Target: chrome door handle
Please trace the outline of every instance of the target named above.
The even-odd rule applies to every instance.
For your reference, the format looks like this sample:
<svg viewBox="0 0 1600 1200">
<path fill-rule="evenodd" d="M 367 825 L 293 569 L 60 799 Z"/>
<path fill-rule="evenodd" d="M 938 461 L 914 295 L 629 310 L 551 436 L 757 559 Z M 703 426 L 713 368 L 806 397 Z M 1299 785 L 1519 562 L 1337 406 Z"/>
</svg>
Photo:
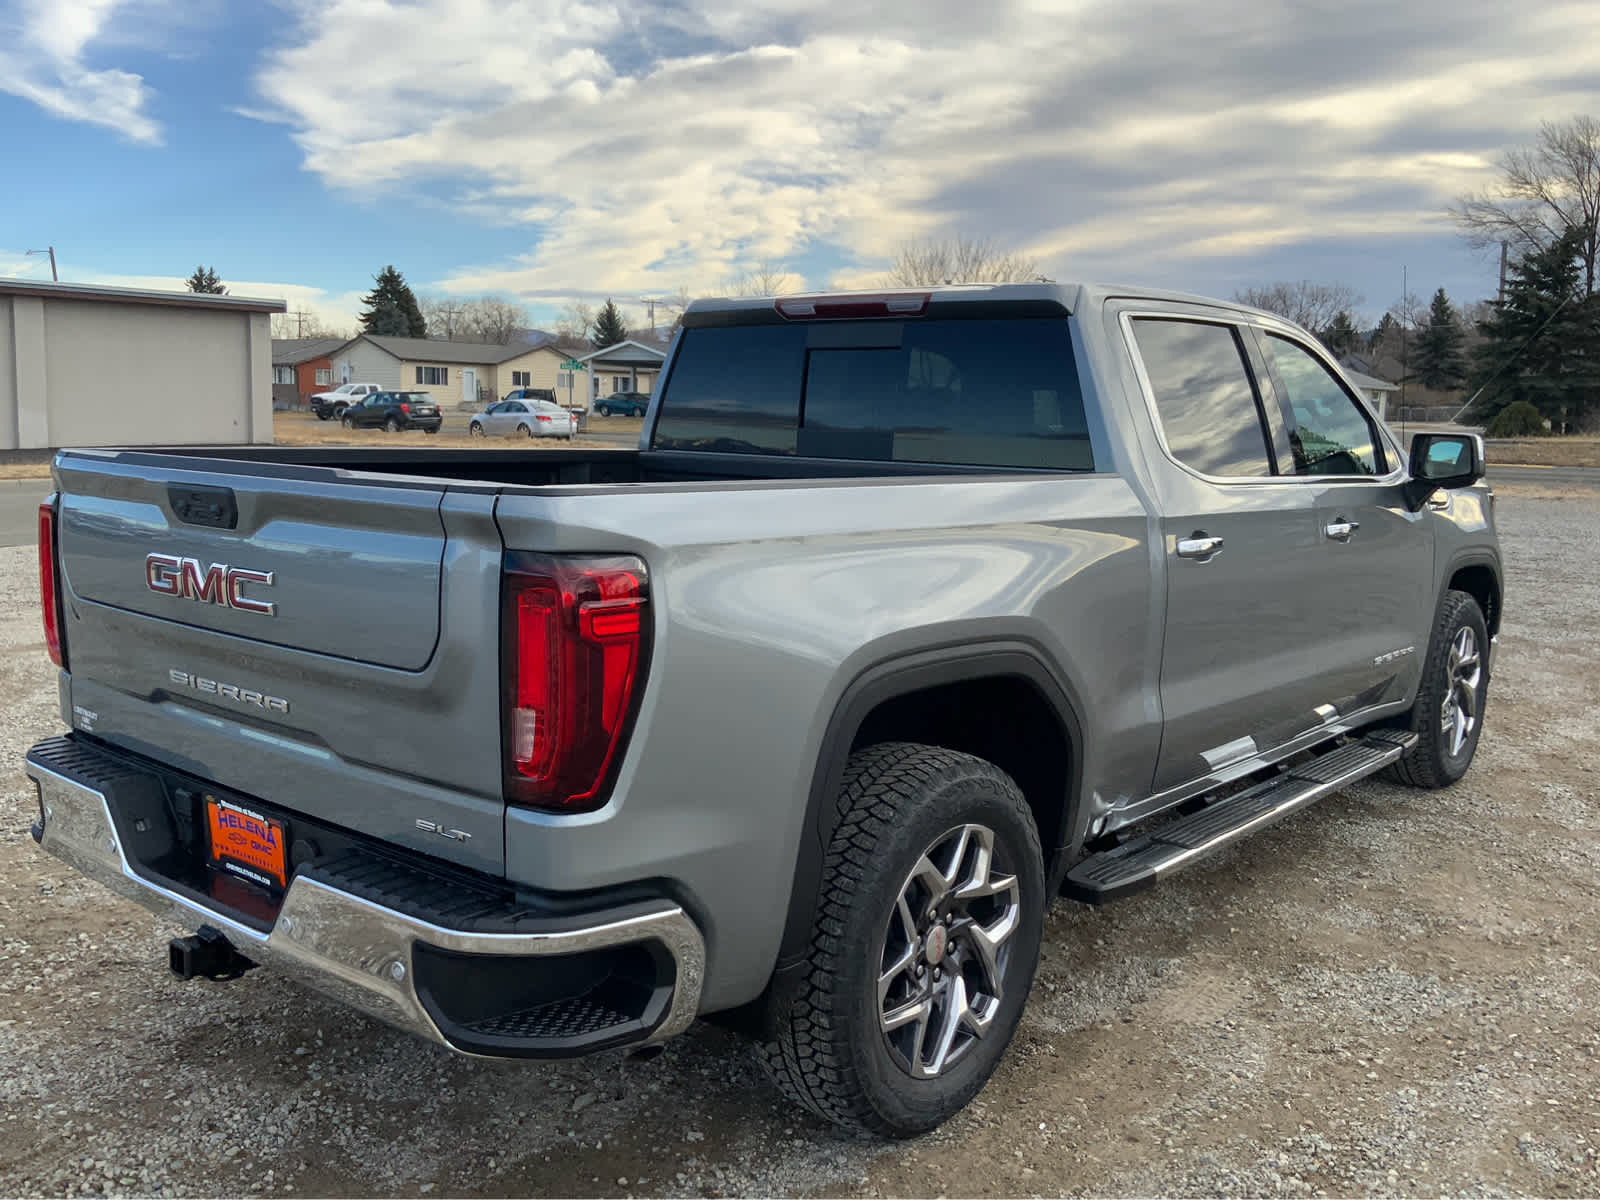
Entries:
<svg viewBox="0 0 1600 1200">
<path fill-rule="evenodd" d="M 1342 543 L 1350 541 L 1351 537 L 1360 527 L 1359 522 L 1351 521 L 1341 518 L 1325 526 L 1325 533 L 1328 538 Z"/>
<path fill-rule="evenodd" d="M 1179 557 L 1202 560 L 1207 560 L 1221 549 L 1224 543 L 1224 538 L 1208 536 L 1198 531 L 1189 538 L 1180 538 L 1176 545 L 1176 552 Z"/>
</svg>

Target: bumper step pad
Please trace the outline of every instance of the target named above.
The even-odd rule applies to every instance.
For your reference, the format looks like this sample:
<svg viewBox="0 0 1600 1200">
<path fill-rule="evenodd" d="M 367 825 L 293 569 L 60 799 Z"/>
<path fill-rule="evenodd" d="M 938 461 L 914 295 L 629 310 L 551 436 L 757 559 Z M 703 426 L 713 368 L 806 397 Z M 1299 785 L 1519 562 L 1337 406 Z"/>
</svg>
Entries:
<svg viewBox="0 0 1600 1200">
<path fill-rule="evenodd" d="M 1061 890 L 1064 895 L 1091 904 L 1102 904 L 1148 889 L 1167 876 L 1394 762 L 1418 740 L 1415 733 L 1382 729 L 1321 754 L 1247 790 L 1215 801 L 1202 809 L 1116 847 L 1085 858 L 1070 870 Z"/>
</svg>

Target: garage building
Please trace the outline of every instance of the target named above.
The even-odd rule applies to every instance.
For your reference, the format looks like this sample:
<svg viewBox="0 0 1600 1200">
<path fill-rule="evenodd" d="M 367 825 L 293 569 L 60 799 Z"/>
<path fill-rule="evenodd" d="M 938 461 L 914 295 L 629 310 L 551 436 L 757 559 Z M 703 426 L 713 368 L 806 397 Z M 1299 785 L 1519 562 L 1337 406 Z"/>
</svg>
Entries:
<svg viewBox="0 0 1600 1200">
<path fill-rule="evenodd" d="M 282 301 L 6 279 L 0 279 L 0 450 L 139 444 L 239 444 L 272 442 L 270 315 L 286 309 Z"/>
</svg>

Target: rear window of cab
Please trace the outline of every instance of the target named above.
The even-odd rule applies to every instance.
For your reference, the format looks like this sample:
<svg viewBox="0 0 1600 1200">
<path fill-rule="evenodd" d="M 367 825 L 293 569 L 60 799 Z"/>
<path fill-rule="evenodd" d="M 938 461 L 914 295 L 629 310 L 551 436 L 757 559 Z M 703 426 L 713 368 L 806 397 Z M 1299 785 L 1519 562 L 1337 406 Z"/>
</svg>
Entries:
<svg viewBox="0 0 1600 1200">
<path fill-rule="evenodd" d="M 655 449 L 767 454 L 820 458 L 1078 471 L 1094 470 L 1077 369 L 1065 318 L 1029 318 L 842 322 L 697 328 L 685 330 L 663 392 L 652 444 Z"/>
</svg>

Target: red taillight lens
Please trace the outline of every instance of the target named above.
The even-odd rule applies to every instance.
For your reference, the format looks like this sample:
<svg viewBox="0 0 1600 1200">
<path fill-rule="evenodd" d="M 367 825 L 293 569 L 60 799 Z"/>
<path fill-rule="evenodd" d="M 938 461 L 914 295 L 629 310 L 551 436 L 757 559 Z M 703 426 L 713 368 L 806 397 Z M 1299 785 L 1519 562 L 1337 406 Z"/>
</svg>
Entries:
<svg viewBox="0 0 1600 1200">
<path fill-rule="evenodd" d="M 536 420 L 541 423 L 551 423 L 552 419 L 549 415 L 537 415 Z"/>
<path fill-rule="evenodd" d="M 49 657 L 55 665 L 65 669 L 62 600 L 59 584 L 56 536 L 56 496 L 52 495 L 40 504 L 38 512 L 38 548 L 41 600 L 45 636 Z"/>
<path fill-rule="evenodd" d="M 645 565 L 634 557 L 560 558 L 514 554 L 506 560 L 502 622 L 506 792 L 508 801 L 560 812 L 582 812 L 601 806 L 633 717 L 649 655 L 648 586 Z"/>
<path fill-rule="evenodd" d="M 409 416 L 411 411 L 409 403 L 403 402 L 399 404 L 400 411 L 404 414 Z"/>
</svg>

